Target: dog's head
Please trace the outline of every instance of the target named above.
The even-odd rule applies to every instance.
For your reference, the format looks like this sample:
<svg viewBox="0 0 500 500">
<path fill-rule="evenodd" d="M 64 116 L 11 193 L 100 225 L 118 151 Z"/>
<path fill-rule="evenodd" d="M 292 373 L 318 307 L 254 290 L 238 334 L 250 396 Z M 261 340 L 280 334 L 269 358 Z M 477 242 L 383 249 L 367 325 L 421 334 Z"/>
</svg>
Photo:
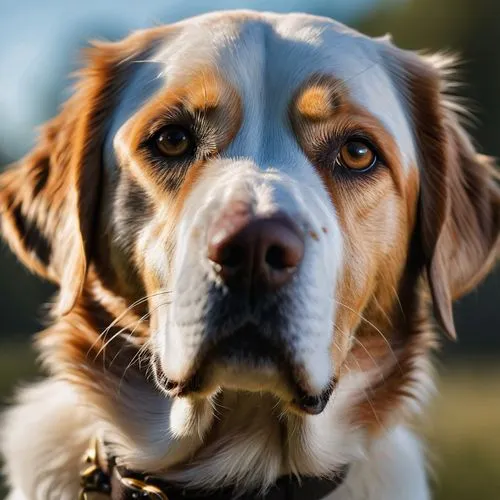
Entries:
<svg viewBox="0 0 500 500">
<path fill-rule="evenodd" d="M 454 107 L 445 97 L 447 68 L 442 58 L 424 57 L 395 48 L 388 39 L 370 39 L 327 19 L 305 16 L 244 13 L 213 14 L 135 34 L 121 42 L 94 46 L 75 93 L 58 116 L 47 125 L 35 150 L 0 178 L 2 233 L 23 262 L 31 269 L 60 285 L 56 314 L 65 314 L 97 285 L 127 305 L 146 297 L 151 358 L 158 385 L 171 396 L 206 398 L 222 389 L 272 392 L 288 412 L 312 414 L 322 411 L 347 367 L 362 372 L 403 361 L 393 353 L 403 352 L 418 315 L 423 280 L 428 284 L 436 318 L 448 336 L 455 337 L 451 304 L 485 275 L 496 255 L 499 230 L 499 194 L 488 159 L 477 154 L 457 119 Z"/>
</svg>

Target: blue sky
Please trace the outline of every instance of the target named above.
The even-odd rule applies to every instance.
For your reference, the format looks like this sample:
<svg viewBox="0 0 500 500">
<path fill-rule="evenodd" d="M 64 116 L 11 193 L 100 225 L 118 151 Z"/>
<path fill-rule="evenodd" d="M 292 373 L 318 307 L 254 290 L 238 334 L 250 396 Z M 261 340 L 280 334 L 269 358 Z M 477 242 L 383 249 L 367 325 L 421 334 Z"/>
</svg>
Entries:
<svg viewBox="0 0 500 500">
<path fill-rule="evenodd" d="M 259 10 L 290 11 L 304 11 L 312 13 L 330 14 L 339 20 L 348 23 L 363 13 L 373 8 L 380 0 L 214 0 L 79 0 L 0 0 L 0 149 L 13 158 L 17 158 L 32 146 L 35 135 L 34 127 L 47 118 L 47 96 L 56 94 L 58 100 L 62 99 L 66 73 L 74 69 L 78 54 L 78 46 L 86 39 L 104 35 L 115 37 L 121 37 L 130 31 L 157 23 L 171 22 L 192 15 L 216 9 L 235 8 L 251 8 Z"/>
</svg>

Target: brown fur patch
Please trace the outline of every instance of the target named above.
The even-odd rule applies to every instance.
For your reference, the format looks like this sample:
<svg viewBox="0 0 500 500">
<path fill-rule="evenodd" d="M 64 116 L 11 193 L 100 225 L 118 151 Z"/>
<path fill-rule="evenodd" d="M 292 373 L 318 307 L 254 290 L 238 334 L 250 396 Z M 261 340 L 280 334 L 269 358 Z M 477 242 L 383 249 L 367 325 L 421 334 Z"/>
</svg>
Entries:
<svg viewBox="0 0 500 500">
<path fill-rule="evenodd" d="M 299 90 L 294 99 L 294 106 L 303 119 L 314 121 L 323 121 L 331 118 L 336 109 L 342 102 L 339 98 L 342 94 L 343 86 L 340 81 L 328 75 L 315 75 L 307 80 L 307 81 Z"/>
<path fill-rule="evenodd" d="M 170 197 L 170 192 L 178 190 L 184 182 L 184 178 L 190 167 L 192 160 L 187 160 L 177 164 L 172 172 L 159 167 L 158 160 L 153 161 L 150 156 L 141 151 L 141 146 L 148 137 L 152 137 L 166 125 L 175 124 L 188 127 L 193 126 L 196 134 L 198 123 L 203 122 L 200 126 L 206 128 L 199 133 L 207 136 L 207 144 L 203 144 L 203 149 L 192 161 L 196 162 L 218 154 L 228 145 L 239 129 L 242 118 L 242 107 L 240 98 L 235 89 L 218 75 L 216 71 L 206 68 L 200 68 L 197 72 L 193 70 L 189 79 L 177 81 L 153 97 L 144 107 L 125 127 L 120 133 L 121 143 L 125 144 L 126 152 L 118 149 L 117 153 L 123 165 L 127 165 L 139 184 L 154 196 L 160 204 Z M 195 136 L 195 140 L 202 140 Z M 173 159 L 169 163 L 176 163 Z M 128 160 L 130 155 L 133 161 Z"/>
<path fill-rule="evenodd" d="M 242 118 L 242 105 L 237 91 L 212 68 L 190 69 L 189 78 L 179 77 L 163 90 L 159 91 L 119 132 L 120 138 L 117 153 L 121 168 L 129 174 L 152 202 L 152 218 L 143 228 L 143 236 L 137 240 L 134 251 L 134 262 L 142 278 L 147 293 L 156 292 L 160 286 L 158 278 L 145 257 L 147 248 L 154 244 L 164 248 L 167 256 L 172 256 L 175 248 L 173 237 L 185 201 L 202 174 L 206 163 L 212 157 L 222 152 L 238 132 Z M 144 144 L 145 138 L 150 137 L 167 125 L 178 124 L 192 130 L 197 146 L 194 156 L 180 160 L 155 157 Z"/>
</svg>

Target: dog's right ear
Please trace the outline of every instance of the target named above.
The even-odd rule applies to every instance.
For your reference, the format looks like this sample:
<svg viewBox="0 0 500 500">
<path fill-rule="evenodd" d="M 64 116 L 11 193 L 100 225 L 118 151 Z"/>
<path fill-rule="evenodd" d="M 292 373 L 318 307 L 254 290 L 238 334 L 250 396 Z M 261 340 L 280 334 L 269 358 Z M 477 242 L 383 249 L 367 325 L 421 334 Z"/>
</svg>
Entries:
<svg viewBox="0 0 500 500">
<path fill-rule="evenodd" d="M 59 115 L 43 126 L 38 143 L 32 151 L 0 176 L 0 231 L 12 250 L 27 267 L 41 276 L 59 285 L 60 291 L 55 314 L 64 314 L 72 308 L 83 287 L 90 258 L 98 208 L 102 149 L 108 119 L 125 73 L 131 62 L 150 45 L 151 41 L 142 31 L 120 42 L 95 44 L 87 51 L 86 66 L 78 75 L 78 81 L 75 92 L 62 108 Z"/>
<path fill-rule="evenodd" d="M 439 55 L 425 56 L 398 49 L 386 42 L 384 46 L 387 64 L 404 101 L 408 107 L 409 115 L 415 130 L 415 139 L 419 160 L 420 190 L 419 210 L 420 220 L 418 230 L 422 252 L 424 256 L 434 314 L 438 323 L 449 338 L 456 338 L 452 306 L 452 302 L 467 293 L 483 279 L 497 261 L 500 248 L 500 178 L 492 159 L 477 153 L 470 138 L 460 122 L 456 104 L 446 94 L 453 68 L 453 60 Z"/>
</svg>

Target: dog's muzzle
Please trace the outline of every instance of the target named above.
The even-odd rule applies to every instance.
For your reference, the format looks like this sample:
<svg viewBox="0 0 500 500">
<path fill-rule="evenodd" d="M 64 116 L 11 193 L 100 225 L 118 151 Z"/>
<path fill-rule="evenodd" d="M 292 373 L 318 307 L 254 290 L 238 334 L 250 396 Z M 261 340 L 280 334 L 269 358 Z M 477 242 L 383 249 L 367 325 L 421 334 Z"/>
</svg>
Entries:
<svg viewBox="0 0 500 500">
<path fill-rule="evenodd" d="M 336 267 L 330 265 L 325 256 L 335 234 L 330 216 L 319 210 L 311 214 L 311 195 L 305 203 L 305 195 L 292 183 L 280 184 L 281 177 L 263 178 L 260 172 L 259 181 L 251 182 L 246 178 L 242 182 L 220 183 L 226 189 L 211 194 L 210 202 L 197 212 L 184 214 L 174 265 L 175 280 L 172 306 L 165 309 L 159 323 L 166 326 L 156 337 L 160 353 L 155 368 L 160 384 L 172 395 L 205 397 L 218 391 L 221 387 L 227 389 L 271 392 L 293 408 L 312 414 L 322 412 L 334 387 L 331 349 L 333 338 L 333 295 Z M 252 191 L 252 186 L 261 187 L 267 198 L 264 203 L 257 188 Z"/>
</svg>

